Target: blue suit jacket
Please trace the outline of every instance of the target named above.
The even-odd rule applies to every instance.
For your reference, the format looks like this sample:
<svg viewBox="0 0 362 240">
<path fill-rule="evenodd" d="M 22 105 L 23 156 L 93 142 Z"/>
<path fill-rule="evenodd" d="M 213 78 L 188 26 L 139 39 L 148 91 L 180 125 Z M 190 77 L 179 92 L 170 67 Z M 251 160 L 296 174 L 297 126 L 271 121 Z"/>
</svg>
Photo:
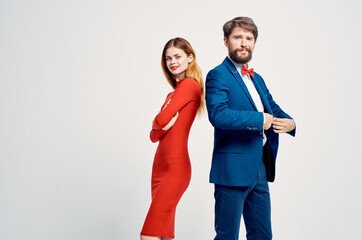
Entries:
<svg viewBox="0 0 362 240">
<path fill-rule="evenodd" d="M 274 132 L 271 128 L 265 132 L 267 138 L 267 142 L 263 149 L 263 113 L 258 112 L 250 94 L 239 73 L 231 61 L 226 57 L 222 64 L 221 64 L 209 72 L 206 79 L 206 102 L 209 119 L 214 128 L 214 146 L 210 176 L 210 182 L 217 184 L 229 186 L 247 186 L 253 183 L 256 179 L 262 160 L 264 160 L 266 167 L 268 181 L 272 182 L 275 178 L 275 162 L 277 154 L 279 135 Z M 254 77 L 252 80 L 260 96 L 266 112 L 278 118 L 292 118 L 279 107 L 273 99 L 261 76 L 254 72 Z M 295 135 L 295 129 L 288 134 Z"/>
</svg>

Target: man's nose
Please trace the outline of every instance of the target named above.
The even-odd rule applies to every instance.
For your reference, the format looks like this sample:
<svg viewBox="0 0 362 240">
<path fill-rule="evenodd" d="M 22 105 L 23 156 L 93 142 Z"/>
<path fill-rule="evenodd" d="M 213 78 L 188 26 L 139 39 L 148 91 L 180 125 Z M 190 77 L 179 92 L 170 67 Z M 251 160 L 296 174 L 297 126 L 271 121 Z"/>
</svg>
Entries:
<svg viewBox="0 0 362 240">
<path fill-rule="evenodd" d="M 245 46 L 246 41 L 245 40 L 244 38 L 241 38 L 240 44 L 241 46 Z"/>
</svg>

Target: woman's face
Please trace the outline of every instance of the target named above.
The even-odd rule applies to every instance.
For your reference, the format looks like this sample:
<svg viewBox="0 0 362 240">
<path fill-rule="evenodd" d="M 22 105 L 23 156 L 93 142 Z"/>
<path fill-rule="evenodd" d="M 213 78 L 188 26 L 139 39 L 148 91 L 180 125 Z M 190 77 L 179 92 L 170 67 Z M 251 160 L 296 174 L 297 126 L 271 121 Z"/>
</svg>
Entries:
<svg viewBox="0 0 362 240">
<path fill-rule="evenodd" d="M 193 58 L 192 54 L 191 53 L 188 57 L 187 55 L 182 49 L 175 47 L 171 47 L 166 50 L 165 55 L 166 65 L 168 69 L 175 77 L 176 81 L 183 80 L 186 76 L 186 69 L 188 68 L 188 64 L 192 62 Z"/>
</svg>

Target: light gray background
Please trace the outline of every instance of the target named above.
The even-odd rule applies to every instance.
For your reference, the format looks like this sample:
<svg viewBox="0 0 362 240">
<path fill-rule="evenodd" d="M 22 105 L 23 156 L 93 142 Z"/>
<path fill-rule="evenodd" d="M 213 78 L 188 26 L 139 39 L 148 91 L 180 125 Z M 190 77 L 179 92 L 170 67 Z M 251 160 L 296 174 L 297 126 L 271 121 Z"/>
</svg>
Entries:
<svg viewBox="0 0 362 240">
<path fill-rule="evenodd" d="M 197 60 L 205 77 L 208 71 L 223 61 L 227 53 L 222 40 L 222 25 L 233 17 L 246 15 L 252 17 L 259 28 L 260 34 L 251 64 L 264 78 L 275 99 L 297 122 L 297 138 L 282 134 L 278 158 L 276 183 L 271 184 L 273 237 L 278 240 L 362 239 L 362 210 L 361 143 L 361 90 L 362 22 L 360 1 L 287 1 L 190 1 L 110 1 L 80 1 L 0 0 L 0 239 L 9 240 L 120 240 L 137 239 L 150 203 L 150 183 L 152 163 L 157 144 L 152 144 L 148 138 L 152 120 L 171 89 L 163 76 L 160 65 L 161 52 L 166 41 L 173 37 L 181 36 L 189 40 L 197 54 Z M 205 115 L 195 120 L 189 140 L 189 148 L 193 169 L 192 181 L 177 209 L 176 239 L 212 239 L 214 235 L 213 226 L 213 187 L 208 181 L 213 139 L 213 130 Z M 245 231 L 242 225 L 240 239 L 244 239 Z"/>
</svg>

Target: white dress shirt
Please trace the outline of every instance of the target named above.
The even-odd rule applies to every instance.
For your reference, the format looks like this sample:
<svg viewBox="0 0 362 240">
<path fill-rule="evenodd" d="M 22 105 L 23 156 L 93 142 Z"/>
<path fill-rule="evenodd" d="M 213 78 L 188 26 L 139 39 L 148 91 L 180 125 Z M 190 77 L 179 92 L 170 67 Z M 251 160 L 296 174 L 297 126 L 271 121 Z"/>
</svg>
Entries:
<svg viewBox="0 0 362 240">
<path fill-rule="evenodd" d="M 238 72 L 242 78 L 253 100 L 255 104 L 258 111 L 264 113 L 264 106 L 261 99 L 259 94 L 256 89 L 254 84 L 250 77 L 249 73 L 243 75 L 241 70 L 243 65 L 235 62 L 229 57 L 229 58 L 236 68 Z M 263 129 L 263 147 L 266 142 L 266 137 Z M 265 122 L 264 115 L 263 113 L 263 123 Z"/>
</svg>

